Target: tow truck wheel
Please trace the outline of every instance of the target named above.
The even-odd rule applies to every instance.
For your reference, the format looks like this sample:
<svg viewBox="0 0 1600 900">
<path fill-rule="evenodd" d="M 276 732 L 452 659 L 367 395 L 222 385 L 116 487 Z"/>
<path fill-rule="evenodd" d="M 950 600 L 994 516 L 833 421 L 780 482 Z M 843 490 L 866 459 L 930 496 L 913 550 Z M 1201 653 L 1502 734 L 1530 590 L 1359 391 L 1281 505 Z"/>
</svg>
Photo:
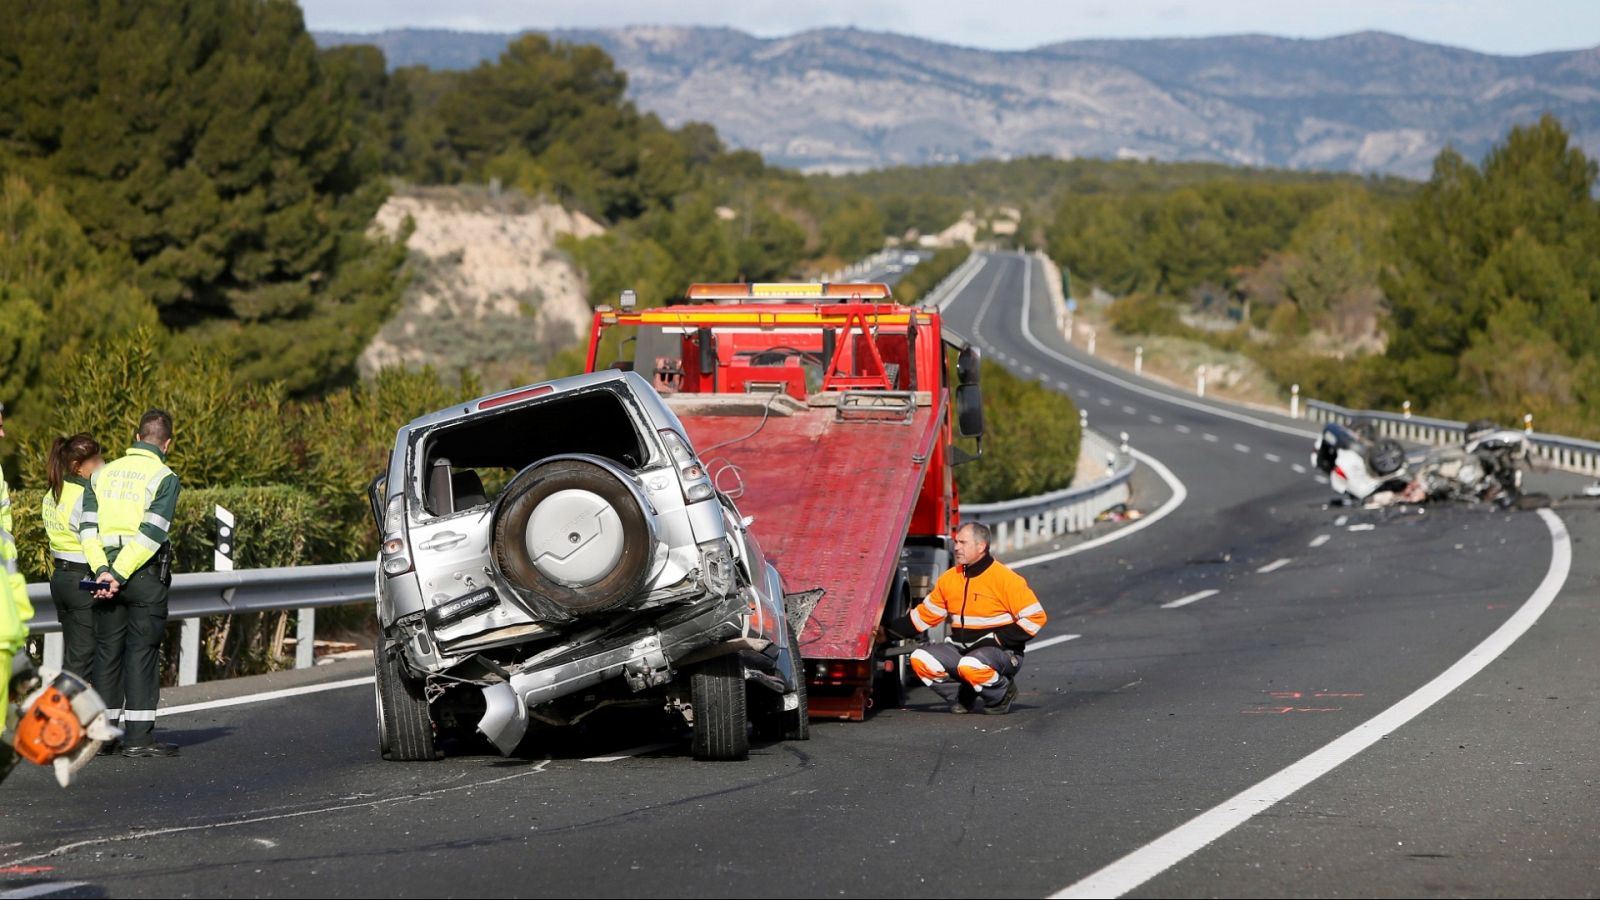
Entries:
<svg viewBox="0 0 1600 900">
<path fill-rule="evenodd" d="M 422 686 L 404 678 L 399 654 L 385 637 L 375 649 L 375 693 L 379 731 L 379 746 L 383 758 L 392 761 L 433 761 L 442 757 L 435 747 L 433 725 Z"/>
<path fill-rule="evenodd" d="M 695 759 L 713 761 L 735 761 L 747 759 L 749 748 L 747 690 L 742 663 L 737 654 L 730 654 L 706 661 L 697 667 L 691 677 L 691 703 L 693 712 L 692 751 Z"/>
</svg>

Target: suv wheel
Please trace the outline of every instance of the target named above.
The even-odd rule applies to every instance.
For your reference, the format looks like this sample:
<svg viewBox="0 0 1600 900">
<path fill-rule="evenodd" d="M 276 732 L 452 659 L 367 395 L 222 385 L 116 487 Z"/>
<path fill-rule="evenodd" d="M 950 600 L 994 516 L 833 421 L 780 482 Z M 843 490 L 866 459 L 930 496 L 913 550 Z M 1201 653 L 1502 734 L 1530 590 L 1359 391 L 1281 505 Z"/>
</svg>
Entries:
<svg viewBox="0 0 1600 900">
<path fill-rule="evenodd" d="M 435 745 L 433 724 L 422 685 L 406 678 L 397 648 L 385 637 L 380 639 L 374 653 L 375 671 L 374 685 L 379 729 L 379 746 L 383 758 L 392 761 L 432 761 L 442 757 Z"/>
<path fill-rule="evenodd" d="M 694 758 L 701 760 L 734 761 L 747 759 L 749 746 L 747 696 L 747 688 L 741 660 L 736 653 L 714 658 L 699 665 L 691 675 L 691 703 L 693 711 L 692 749 Z"/>
</svg>

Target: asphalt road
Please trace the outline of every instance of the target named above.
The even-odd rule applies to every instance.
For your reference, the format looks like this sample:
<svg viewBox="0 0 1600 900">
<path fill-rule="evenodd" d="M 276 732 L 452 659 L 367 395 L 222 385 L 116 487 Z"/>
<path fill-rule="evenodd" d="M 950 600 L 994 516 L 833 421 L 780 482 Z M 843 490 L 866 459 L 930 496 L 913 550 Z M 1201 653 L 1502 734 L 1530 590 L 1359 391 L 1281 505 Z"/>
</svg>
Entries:
<svg viewBox="0 0 1600 900">
<path fill-rule="evenodd" d="M 953 325 L 1015 370 L 1070 392 L 1100 430 L 1121 432 L 1170 473 L 1170 481 L 1145 479 L 1136 502 L 1148 511 L 1180 501 L 1164 518 L 1115 542 L 1022 567 L 1052 615 L 1040 639 L 1079 636 L 1030 651 L 1010 717 L 948 716 L 927 691 L 860 724 L 817 723 L 810 742 L 759 746 L 746 764 L 694 763 L 680 734 L 632 716 L 506 760 L 467 746 L 440 764 L 387 764 L 377 760 L 370 688 L 363 685 L 167 715 L 160 726 L 185 747 L 181 760 L 99 760 L 65 793 L 36 770 L 19 771 L 0 793 L 0 886 L 41 896 L 1047 896 L 1126 859 L 1143 876 L 1120 888 L 1136 896 L 1592 896 L 1600 892 L 1600 751 L 1596 751 L 1599 563 L 1585 552 L 1599 534 L 1592 509 L 1559 509 L 1556 517 L 1461 508 L 1407 514 L 1326 509 L 1328 490 L 1304 470 L 1311 440 L 1300 423 L 1207 405 L 1100 370 L 1054 337 L 1041 275 L 1019 256 L 992 256 L 946 311 Z M 1550 606 L 1504 653 L 1472 656 L 1488 666 L 1278 802 L 1252 805 L 1236 827 L 1203 830 L 1220 806 L 1289 767 L 1315 761 L 1457 664 L 1490 636 L 1527 623 L 1542 594 Z M 366 675 L 339 667 L 205 690 L 231 693 Z M 1176 829 L 1206 838 L 1153 864 L 1142 849 Z M 1571 536 L 1571 571 L 1559 575 L 1562 523 Z"/>
</svg>

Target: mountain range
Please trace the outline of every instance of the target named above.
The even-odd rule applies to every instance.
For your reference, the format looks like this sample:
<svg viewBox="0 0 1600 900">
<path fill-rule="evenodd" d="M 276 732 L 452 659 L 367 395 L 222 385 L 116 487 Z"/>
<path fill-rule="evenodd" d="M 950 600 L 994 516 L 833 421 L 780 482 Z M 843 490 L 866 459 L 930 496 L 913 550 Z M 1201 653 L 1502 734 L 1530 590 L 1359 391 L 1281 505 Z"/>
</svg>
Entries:
<svg viewBox="0 0 1600 900">
<path fill-rule="evenodd" d="M 780 38 L 763 38 L 725 28 L 635 27 L 615 29 L 550 31 L 558 40 L 599 44 L 626 70 L 633 102 L 671 124 L 710 121 L 729 144 L 758 151 L 771 162 L 808 170 L 844 170 L 1036 155 L 1219 161 L 1234 164 L 1426 177 L 1435 154 L 1449 144 L 1476 160 L 1511 127 L 1553 112 L 1592 158 L 1600 154 L 1600 47 L 1517 57 L 1495 56 L 1371 31 L 1318 40 L 1249 35 L 1184 39 L 1086 40 L 1048 44 L 1027 51 L 996 51 L 951 45 L 903 35 L 848 29 L 820 29 Z M 321 44 L 372 43 L 383 49 L 390 65 L 465 68 L 496 57 L 515 34 L 404 29 L 371 34 L 317 33 Z"/>
</svg>

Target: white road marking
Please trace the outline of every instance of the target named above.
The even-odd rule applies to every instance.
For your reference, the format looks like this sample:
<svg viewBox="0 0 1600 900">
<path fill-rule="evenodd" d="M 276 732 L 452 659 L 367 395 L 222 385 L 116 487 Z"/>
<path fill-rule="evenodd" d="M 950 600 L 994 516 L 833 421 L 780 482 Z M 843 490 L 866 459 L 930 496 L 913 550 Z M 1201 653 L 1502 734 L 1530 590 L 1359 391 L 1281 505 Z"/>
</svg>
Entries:
<svg viewBox="0 0 1600 900">
<path fill-rule="evenodd" d="M 1330 540 L 1330 536 L 1326 534 L 1316 535 L 1309 543 L 1308 546 L 1312 548 L 1316 548 L 1325 544 Z"/>
<path fill-rule="evenodd" d="M 1057 381 L 1055 384 L 1058 389 L 1062 391 L 1066 391 L 1069 390 L 1069 386 L 1066 382 Z"/>
<path fill-rule="evenodd" d="M 1307 469 L 1302 465 L 1297 463 L 1291 465 L 1292 470 L 1299 474 L 1303 474 L 1307 472 Z"/>
<path fill-rule="evenodd" d="M 469 791 L 544 773 L 552 761 L 545 759 L 527 769 L 505 776 L 424 791 L 406 791 L 391 797 L 290 812 L 246 817 L 204 824 L 135 830 L 103 837 L 80 840 L 60 845 L 50 850 L 23 857 L 0 861 L 0 868 L 18 866 L 49 858 L 62 856 L 84 848 L 176 834 L 204 831 L 330 814 L 350 810 L 372 808 L 399 803 L 408 803 L 434 796 L 461 791 Z"/>
<path fill-rule="evenodd" d="M 935 307 L 942 311 L 956 298 L 987 264 L 988 256 L 980 256 L 978 263 Z"/>
<path fill-rule="evenodd" d="M 1257 569 L 1257 574 L 1265 574 L 1276 571 L 1288 565 L 1292 562 L 1292 558 L 1280 558 Z"/>
<path fill-rule="evenodd" d="M 1281 457 L 1276 454 L 1270 453 L 1264 453 L 1264 457 L 1268 462 L 1277 463 L 1282 461 Z"/>
<path fill-rule="evenodd" d="M 621 751 L 614 754 L 581 759 L 580 762 L 600 763 L 613 762 L 676 746 L 672 743 L 664 742 L 644 745 Z"/>
<path fill-rule="evenodd" d="M 1183 434 L 1190 434 L 1192 430 L 1188 426 L 1181 424 L 1174 425 L 1176 431 Z"/>
<path fill-rule="evenodd" d="M 1249 446 L 1239 443 L 1235 443 L 1232 448 L 1239 452 L 1247 454 L 1251 452 L 1251 448 Z"/>
<path fill-rule="evenodd" d="M 1074 546 L 1013 562 L 1006 563 L 1012 570 L 1051 561 L 1080 553 L 1129 536 L 1161 520 L 1182 504 L 1187 499 L 1187 489 L 1174 473 L 1157 459 L 1137 449 L 1129 447 L 1128 453 L 1157 474 L 1167 484 L 1172 495 L 1160 508 L 1131 524 L 1110 533 Z"/>
<path fill-rule="evenodd" d="M 1080 388 L 1076 391 L 1079 396 L 1087 399 L 1090 395 L 1088 389 Z"/>
<path fill-rule="evenodd" d="M 1121 408 L 1124 413 L 1130 415 L 1136 415 L 1137 411 L 1134 407 L 1127 405 L 1123 405 Z"/>
<path fill-rule="evenodd" d="M 1165 402 L 1282 433 L 1311 438 L 1319 436 L 1315 432 L 1278 424 L 1211 405 L 1164 393 L 1102 371 L 1056 351 L 1041 342 L 1033 333 L 1030 326 L 1031 298 L 1030 284 L 1032 261 L 1024 257 L 1024 285 L 1021 315 L 1021 329 L 1023 337 L 1038 350 L 1065 364 L 1140 394 Z"/>
<path fill-rule="evenodd" d="M 1151 423 L 1159 425 L 1164 424 L 1164 420 L 1159 416 L 1151 414 L 1147 416 Z"/>
<path fill-rule="evenodd" d="M 1550 510 L 1536 510 L 1549 530 L 1552 544 L 1550 566 L 1544 579 L 1516 613 L 1448 669 L 1389 708 L 1284 769 L 1055 894 L 1054 898 L 1116 898 L 1132 891 L 1349 760 L 1403 726 L 1474 677 L 1506 651 L 1536 623 L 1564 586 L 1571 568 L 1571 541 L 1563 521 Z"/>
<path fill-rule="evenodd" d="M 1209 442 L 1217 442 L 1220 440 L 1216 435 L 1208 433 L 1203 433 L 1202 435 L 1203 439 Z"/>
<path fill-rule="evenodd" d="M 1025 373 L 1030 375 L 1034 374 L 1035 370 L 1031 365 L 1023 364 L 1021 367 Z"/>
<path fill-rule="evenodd" d="M 1334 522 L 1334 527 L 1343 527 L 1348 523 L 1349 519 L 1348 515 L 1339 515 Z"/>
<path fill-rule="evenodd" d="M 1319 474 L 1319 475 L 1314 476 L 1315 480 L 1320 484 L 1329 484 L 1329 480 L 1324 476 Z"/>
<path fill-rule="evenodd" d="M 1167 603 L 1161 604 L 1161 608 L 1166 609 L 1178 608 L 1218 594 L 1220 592 L 1215 589 L 1209 589 L 1185 596 Z"/>
<path fill-rule="evenodd" d="M 1348 531 L 1353 532 L 1361 532 L 1372 531 L 1376 529 L 1376 525 L 1369 523 L 1364 523 L 1362 524 L 1352 525 L 1348 527 Z"/>
<path fill-rule="evenodd" d="M 223 699 L 159 708 L 158 712 L 160 716 L 167 716 L 249 704 L 372 684 L 374 680 L 373 675 L 364 677 L 284 689 Z"/>
<path fill-rule="evenodd" d="M 0 891 L 0 898 L 32 898 L 48 896 L 88 886 L 88 882 L 74 882 L 52 882 L 35 884 L 4 891 Z"/>
<path fill-rule="evenodd" d="M 1037 650 L 1069 641 L 1081 638 L 1082 634 L 1066 634 L 1032 642 L 1027 647 L 1028 650 Z"/>
<path fill-rule="evenodd" d="M 1099 397 L 1098 402 L 1102 405 L 1108 407 L 1112 405 L 1112 401 L 1106 397 Z"/>
</svg>

